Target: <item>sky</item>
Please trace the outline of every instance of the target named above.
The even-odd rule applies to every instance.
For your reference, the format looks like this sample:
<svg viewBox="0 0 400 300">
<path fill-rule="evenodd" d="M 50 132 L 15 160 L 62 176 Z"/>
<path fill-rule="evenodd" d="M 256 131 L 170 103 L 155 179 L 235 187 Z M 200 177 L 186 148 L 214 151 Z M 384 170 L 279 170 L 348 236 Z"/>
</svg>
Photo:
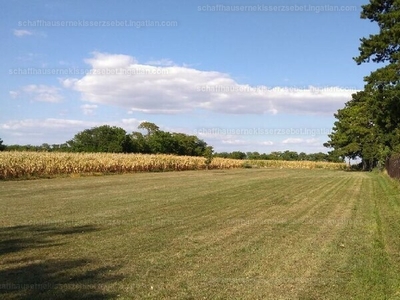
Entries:
<svg viewBox="0 0 400 300">
<path fill-rule="evenodd" d="M 0 81 L 0 137 L 5 144 L 59 144 L 71 139 L 80 131 L 105 124 L 124 128 L 128 132 L 137 131 L 137 126 L 144 121 L 154 122 L 162 130 L 196 135 L 214 147 L 216 152 L 247 151 L 265 153 L 287 150 L 310 153 L 330 151 L 322 145 L 327 141 L 335 120 L 334 113 L 351 99 L 351 95 L 364 87 L 363 79 L 377 66 L 367 64 L 358 66 L 353 59 L 358 53 L 359 39 L 377 31 L 376 24 L 360 19 L 361 7 L 368 0 L 317 0 L 245 1 L 177 0 L 163 1 L 123 0 L 115 1 L 93 0 L 79 1 L 51 0 L 0 0 Z"/>
</svg>

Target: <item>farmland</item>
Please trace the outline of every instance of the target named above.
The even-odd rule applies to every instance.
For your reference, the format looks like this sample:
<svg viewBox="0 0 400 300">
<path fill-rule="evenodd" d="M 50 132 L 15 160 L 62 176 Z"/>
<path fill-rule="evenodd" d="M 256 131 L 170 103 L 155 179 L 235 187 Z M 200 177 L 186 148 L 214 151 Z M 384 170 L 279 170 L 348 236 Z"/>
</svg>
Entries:
<svg viewBox="0 0 400 300">
<path fill-rule="evenodd" d="M 0 179 L 19 179 L 73 175 L 87 175 L 114 174 L 155 171 L 170 171 L 201 170 L 206 169 L 205 159 L 201 157 L 166 155 L 124 154 L 102 153 L 62 153 L 40 152 L 0 152 Z M 255 160 L 247 161 L 232 159 L 214 158 L 209 165 L 209 169 L 227 169 L 247 167 L 303 168 L 310 169 L 316 168 L 337 169 L 345 169 L 346 165 L 342 163 L 295 161 Z"/>
<path fill-rule="evenodd" d="M 321 169 L 254 169 L 244 169 L 125 174 L 118 176 L 82 177 L 0 182 L 0 293 L 3 299 L 71 299 L 75 298 L 98 299 L 295 299 L 395 299 L 400 297 L 400 200 L 398 184 L 379 174 L 337 171 Z"/>
</svg>

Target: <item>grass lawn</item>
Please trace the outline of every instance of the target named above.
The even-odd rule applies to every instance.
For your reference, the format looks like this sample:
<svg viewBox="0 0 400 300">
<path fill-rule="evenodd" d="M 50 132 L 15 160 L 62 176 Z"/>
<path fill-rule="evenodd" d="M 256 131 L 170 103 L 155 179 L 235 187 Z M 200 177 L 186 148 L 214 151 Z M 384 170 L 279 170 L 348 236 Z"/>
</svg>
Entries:
<svg viewBox="0 0 400 300">
<path fill-rule="evenodd" d="M 242 169 L 221 171 L 195 171 L 68 178 L 0 182 L 0 299 L 6 299 L 300 299 L 400 299 L 400 190 L 396 184 L 380 174 L 321 170 Z"/>
</svg>

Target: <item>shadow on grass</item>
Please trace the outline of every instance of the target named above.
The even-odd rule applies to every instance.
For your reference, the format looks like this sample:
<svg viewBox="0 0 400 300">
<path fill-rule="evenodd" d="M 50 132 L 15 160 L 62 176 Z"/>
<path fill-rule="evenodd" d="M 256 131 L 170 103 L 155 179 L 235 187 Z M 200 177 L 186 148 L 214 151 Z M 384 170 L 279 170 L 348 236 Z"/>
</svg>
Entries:
<svg viewBox="0 0 400 300">
<path fill-rule="evenodd" d="M 36 255 L 32 257 L 31 249 L 47 249 L 62 245 L 67 242 L 59 242 L 65 235 L 66 241 L 70 240 L 71 235 L 86 234 L 101 229 L 91 225 L 67 227 L 43 225 L 26 225 L 0 228 L 0 299 L 111 299 L 118 296 L 106 289 L 108 285 L 121 279 L 121 276 L 113 275 L 119 266 L 106 266 L 100 262 L 82 258 L 84 254 L 80 253 L 73 258 L 51 259 L 45 255 Z M 55 257 L 60 256 L 56 247 L 53 252 Z"/>
<path fill-rule="evenodd" d="M 64 227 L 45 225 L 22 225 L 24 226 L 5 227 L 0 229 L 0 256 L 10 253 L 21 251 L 25 249 L 48 247 L 62 245 L 62 243 L 53 242 L 54 237 L 62 235 L 81 234 L 99 230 L 99 228 L 94 226 L 89 225 L 69 227 Z"/>
</svg>

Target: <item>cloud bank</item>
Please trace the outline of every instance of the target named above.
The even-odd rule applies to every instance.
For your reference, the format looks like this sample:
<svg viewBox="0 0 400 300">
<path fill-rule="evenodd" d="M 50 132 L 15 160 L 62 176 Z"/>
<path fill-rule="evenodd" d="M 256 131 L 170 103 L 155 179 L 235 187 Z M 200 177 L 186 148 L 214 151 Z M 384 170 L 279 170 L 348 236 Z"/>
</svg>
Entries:
<svg viewBox="0 0 400 300">
<path fill-rule="evenodd" d="M 233 79 L 228 74 L 214 71 L 203 71 L 188 67 L 176 66 L 170 61 L 147 62 L 149 64 L 141 64 L 133 57 L 128 55 L 103 53 L 95 52 L 91 58 L 84 60 L 90 67 L 90 71 L 80 78 L 65 78 L 61 80 L 64 87 L 79 92 L 83 101 L 96 105 L 109 105 L 122 107 L 131 112 L 139 112 L 159 114 L 172 114 L 183 113 L 199 109 L 221 113 L 232 114 L 276 114 L 280 113 L 301 114 L 332 114 L 346 102 L 356 90 L 339 87 L 330 87 L 320 88 L 311 86 L 303 87 L 281 87 L 253 86 L 239 83 Z"/>
</svg>

